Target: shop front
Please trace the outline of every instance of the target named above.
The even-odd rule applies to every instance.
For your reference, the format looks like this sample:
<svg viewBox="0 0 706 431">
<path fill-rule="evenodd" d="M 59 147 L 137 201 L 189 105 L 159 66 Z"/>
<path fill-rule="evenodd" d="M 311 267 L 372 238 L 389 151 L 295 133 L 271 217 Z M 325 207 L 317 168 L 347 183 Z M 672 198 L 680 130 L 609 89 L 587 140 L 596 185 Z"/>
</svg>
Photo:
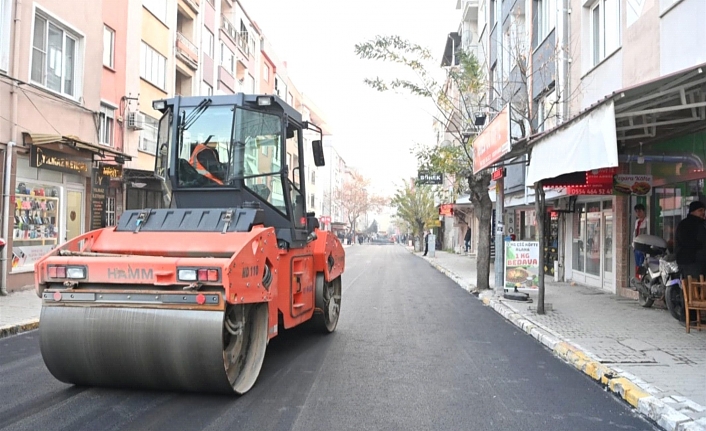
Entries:
<svg viewBox="0 0 706 431">
<path fill-rule="evenodd" d="M 86 210 L 86 194 L 90 187 L 90 181 L 92 156 L 90 152 L 75 151 L 70 153 L 48 148 L 30 145 L 29 151 L 18 149 L 15 167 L 15 178 L 12 214 L 13 225 L 10 246 L 11 263 L 9 285 L 19 287 L 32 282 L 32 275 L 26 276 L 21 275 L 34 272 L 34 263 L 58 245 L 83 233 L 90 219 Z"/>
<path fill-rule="evenodd" d="M 106 156 L 104 150 L 97 146 L 67 137 L 24 133 L 24 146 L 18 147 L 12 168 L 14 172 L 10 186 L 13 192 L 9 211 L 10 229 L 8 241 L 8 290 L 15 290 L 33 283 L 34 263 L 59 245 L 78 236 L 91 229 L 104 226 L 101 220 L 105 220 L 105 205 L 95 205 L 99 198 L 93 193 L 104 196 L 94 184 L 101 172 L 94 158 Z"/>
</svg>

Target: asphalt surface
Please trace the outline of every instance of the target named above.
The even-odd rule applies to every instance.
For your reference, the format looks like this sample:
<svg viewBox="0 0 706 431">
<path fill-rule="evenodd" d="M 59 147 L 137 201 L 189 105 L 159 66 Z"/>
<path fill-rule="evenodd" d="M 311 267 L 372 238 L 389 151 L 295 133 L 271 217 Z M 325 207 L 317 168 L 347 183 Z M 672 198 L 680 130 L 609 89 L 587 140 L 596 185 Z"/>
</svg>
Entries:
<svg viewBox="0 0 706 431">
<path fill-rule="evenodd" d="M 344 275 L 342 313 L 336 333 L 324 336 L 299 328 L 284 332 L 270 342 L 263 369 L 255 387 L 243 397 L 232 397 L 74 387 L 56 381 L 45 368 L 39 351 L 37 331 L 0 340 L 0 430 L 213 430 L 236 429 L 240 431 L 337 430 L 650 430 L 659 429 L 638 416 L 631 407 L 558 359 L 528 335 L 519 330 L 425 262 L 398 245 L 365 245 L 347 248 L 347 268 Z"/>
</svg>

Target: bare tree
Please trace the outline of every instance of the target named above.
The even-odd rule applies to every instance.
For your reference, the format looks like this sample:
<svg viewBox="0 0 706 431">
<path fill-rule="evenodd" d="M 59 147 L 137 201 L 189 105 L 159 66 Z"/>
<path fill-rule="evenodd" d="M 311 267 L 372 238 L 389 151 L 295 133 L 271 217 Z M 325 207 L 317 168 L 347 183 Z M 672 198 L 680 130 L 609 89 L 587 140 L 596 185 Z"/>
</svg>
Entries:
<svg viewBox="0 0 706 431">
<path fill-rule="evenodd" d="M 370 181 L 357 172 L 353 172 L 348 180 L 346 180 L 342 186 L 334 190 L 334 198 L 338 206 L 342 208 L 348 220 L 351 232 L 355 233 L 357 229 L 357 222 L 360 217 L 371 211 L 378 210 L 387 205 L 388 200 L 374 194 L 369 191 Z"/>
</svg>

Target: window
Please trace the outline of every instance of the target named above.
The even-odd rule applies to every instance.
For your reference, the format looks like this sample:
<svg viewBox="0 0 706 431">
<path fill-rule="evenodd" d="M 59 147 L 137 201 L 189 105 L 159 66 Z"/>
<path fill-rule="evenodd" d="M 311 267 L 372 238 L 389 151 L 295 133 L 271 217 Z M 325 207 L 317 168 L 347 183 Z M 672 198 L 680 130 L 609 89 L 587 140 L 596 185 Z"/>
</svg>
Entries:
<svg viewBox="0 0 706 431">
<path fill-rule="evenodd" d="M 265 82 L 269 82 L 270 69 L 268 65 L 266 64 L 264 64 L 263 73 L 263 78 Z"/>
<path fill-rule="evenodd" d="M 10 0 L 0 0 L 0 70 L 7 71 L 9 70 L 10 36 L 11 26 L 11 13 L 12 9 Z"/>
<path fill-rule="evenodd" d="M 158 120 L 155 119 L 146 115 L 145 114 L 145 119 L 143 129 L 140 133 L 140 143 L 138 149 L 142 151 L 146 152 L 150 154 L 156 154 L 158 131 Z"/>
<path fill-rule="evenodd" d="M 44 86 L 59 93 L 72 97 L 76 97 L 76 69 L 79 44 L 79 37 L 41 15 L 37 14 L 34 21 L 33 45 L 32 54 L 31 81 Z"/>
<path fill-rule="evenodd" d="M 234 60 L 234 55 L 232 51 L 221 41 L 221 52 L 220 65 L 232 74 L 234 74 L 235 67 Z"/>
<path fill-rule="evenodd" d="M 101 104 L 101 110 L 99 114 L 99 142 L 104 145 L 113 146 L 114 125 L 115 109 L 109 106 Z"/>
<path fill-rule="evenodd" d="M 213 94 L 213 87 L 204 81 L 202 81 L 201 95 L 212 96 Z"/>
<path fill-rule="evenodd" d="M 104 25 L 103 40 L 103 65 L 110 68 L 114 68 L 114 52 L 115 34 L 114 30 Z"/>
<path fill-rule="evenodd" d="M 106 226 L 116 226 L 116 214 L 115 209 L 116 197 L 106 197 L 106 208 L 105 212 L 106 218 Z"/>
<path fill-rule="evenodd" d="M 620 11 L 619 0 L 600 0 L 590 8 L 591 51 L 592 59 L 591 65 L 595 66 L 616 50 L 620 45 Z"/>
<path fill-rule="evenodd" d="M 315 196 L 314 194 L 310 194 L 310 201 L 309 205 L 310 209 L 314 209 L 315 207 Z"/>
<path fill-rule="evenodd" d="M 556 105 L 557 103 L 554 90 L 549 91 L 544 97 L 540 99 L 538 107 L 538 131 L 544 131 L 553 128 L 557 123 L 556 113 L 557 113 Z"/>
<path fill-rule="evenodd" d="M 316 183 L 316 171 L 311 170 L 313 171 L 311 171 L 310 179 L 311 185 L 315 185 Z"/>
<path fill-rule="evenodd" d="M 157 18 L 161 21 L 166 24 L 167 18 L 167 0 L 143 0 L 142 5 L 149 11 Z"/>
<path fill-rule="evenodd" d="M 204 27 L 204 43 L 203 50 L 206 55 L 213 59 L 214 57 L 214 36 L 211 31 Z"/>
<path fill-rule="evenodd" d="M 140 70 L 140 77 L 154 85 L 162 90 L 166 90 L 166 57 L 164 57 L 143 41 L 141 44 L 141 51 L 140 55 L 141 59 Z"/>
<path fill-rule="evenodd" d="M 556 13 L 556 0 L 537 0 L 536 6 L 537 8 L 537 44 L 539 45 L 555 27 Z"/>
</svg>

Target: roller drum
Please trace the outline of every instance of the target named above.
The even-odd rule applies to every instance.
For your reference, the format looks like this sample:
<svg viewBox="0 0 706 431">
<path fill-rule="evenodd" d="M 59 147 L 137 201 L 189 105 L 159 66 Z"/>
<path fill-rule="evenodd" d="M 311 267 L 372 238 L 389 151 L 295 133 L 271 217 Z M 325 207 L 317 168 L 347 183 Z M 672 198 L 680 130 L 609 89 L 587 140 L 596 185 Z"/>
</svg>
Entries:
<svg viewBox="0 0 706 431">
<path fill-rule="evenodd" d="M 224 312 L 199 310 L 80 306 L 46 306 L 42 308 L 40 323 L 40 349 L 47 368 L 58 380 L 79 385 L 227 393 L 234 393 L 234 386 L 230 383 L 224 360 Z M 257 377 L 262 361 L 260 357 L 255 363 Z M 261 353 L 264 358 L 264 346 Z"/>
</svg>

